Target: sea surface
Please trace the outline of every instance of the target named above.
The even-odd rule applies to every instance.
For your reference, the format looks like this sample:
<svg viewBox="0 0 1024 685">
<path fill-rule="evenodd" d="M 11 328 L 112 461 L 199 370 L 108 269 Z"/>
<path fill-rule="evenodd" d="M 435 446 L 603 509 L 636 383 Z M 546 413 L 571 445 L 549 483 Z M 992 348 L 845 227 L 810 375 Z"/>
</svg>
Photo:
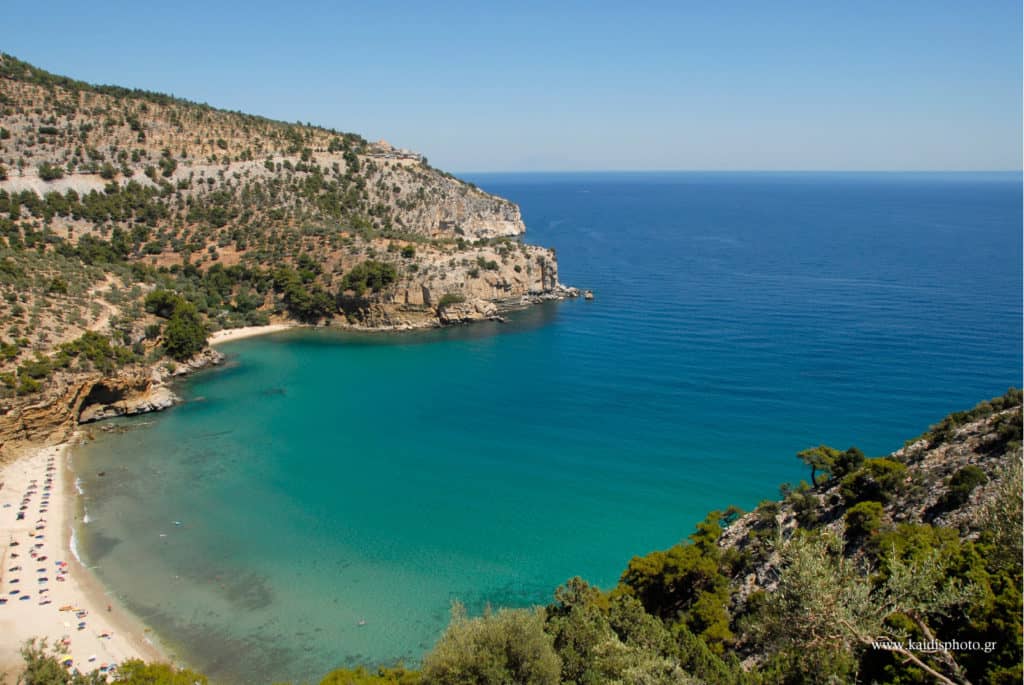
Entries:
<svg viewBox="0 0 1024 685">
<path fill-rule="evenodd" d="M 1021 174 L 604 174 L 472 175 L 470 181 L 521 204 L 530 242 L 556 247 L 563 282 L 595 290 L 595 300 L 546 304 L 513 314 L 509 322 L 393 335 L 293 332 L 223 345 L 228 367 L 198 375 L 178 388 L 188 402 L 163 414 L 118 422 L 128 432 L 104 434 L 74 454 L 89 522 L 77 528 L 81 553 L 105 583 L 185 661 L 225 683 L 313 680 L 337 665 L 418 661 L 442 633 L 454 600 L 476 613 L 491 607 L 547 603 L 557 585 L 577 574 L 607 589 L 633 557 L 683 540 L 707 511 L 777 497 L 777 485 L 808 477 L 794 453 L 820 442 L 882 456 L 947 414 L 1001 393 L 1021 381 Z"/>
</svg>

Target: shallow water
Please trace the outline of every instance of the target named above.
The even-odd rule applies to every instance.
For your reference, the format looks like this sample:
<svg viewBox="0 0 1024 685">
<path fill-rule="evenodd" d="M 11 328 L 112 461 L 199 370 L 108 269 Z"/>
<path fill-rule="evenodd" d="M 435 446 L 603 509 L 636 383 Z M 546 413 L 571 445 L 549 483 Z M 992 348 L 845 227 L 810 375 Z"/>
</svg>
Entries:
<svg viewBox="0 0 1024 685">
<path fill-rule="evenodd" d="M 778 483 L 806 477 L 794 452 L 821 442 L 883 455 L 949 412 L 1003 392 L 1021 378 L 1021 175 L 715 174 L 476 175 L 471 181 L 520 203 L 533 241 L 558 248 L 563 282 L 596 289 L 596 300 L 544 305 L 514 314 L 509 323 L 388 336 L 296 331 L 226 344 L 230 367 L 196 376 L 179 389 L 190 401 L 161 415 L 125 422 L 136 430 L 104 436 L 75 454 L 90 520 L 79 532 L 83 554 L 109 586 L 190 663 L 227 683 L 311 679 L 337 665 L 418 660 L 442 631 L 454 598 L 470 608 L 547 602 L 555 586 L 576 574 L 612 586 L 631 556 L 676 543 L 711 509 L 774 497 Z"/>
</svg>

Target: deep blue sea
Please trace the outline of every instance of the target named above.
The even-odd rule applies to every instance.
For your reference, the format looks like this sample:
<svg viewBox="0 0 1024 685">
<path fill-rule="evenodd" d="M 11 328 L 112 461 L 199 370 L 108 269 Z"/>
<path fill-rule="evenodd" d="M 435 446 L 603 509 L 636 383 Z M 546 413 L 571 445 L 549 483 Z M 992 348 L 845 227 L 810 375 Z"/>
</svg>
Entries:
<svg viewBox="0 0 1024 685">
<path fill-rule="evenodd" d="M 161 415 L 122 422 L 134 430 L 101 437 L 75 454 L 90 522 L 78 528 L 82 553 L 104 581 L 185 660 L 225 683 L 312 679 L 338 665 L 418 660 L 444 629 L 453 599 L 470 608 L 547 603 L 557 585 L 575 575 L 611 587 L 632 556 L 671 545 L 688 535 L 707 511 L 733 504 L 748 508 L 777 495 L 777 484 L 806 477 L 794 453 L 821 442 L 885 455 L 952 410 L 964 409 L 1021 383 L 1021 174 L 476 174 L 468 180 L 521 204 L 530 242 L 556 247 L 563 282 L 595 290 L 596 300 L 547 304 L 512 315 L 511 322 L 388 336 L 301 331 L 224 345 L 231 365 L 186 381 L 179 390 L 190 401 Z"/>
</svg>

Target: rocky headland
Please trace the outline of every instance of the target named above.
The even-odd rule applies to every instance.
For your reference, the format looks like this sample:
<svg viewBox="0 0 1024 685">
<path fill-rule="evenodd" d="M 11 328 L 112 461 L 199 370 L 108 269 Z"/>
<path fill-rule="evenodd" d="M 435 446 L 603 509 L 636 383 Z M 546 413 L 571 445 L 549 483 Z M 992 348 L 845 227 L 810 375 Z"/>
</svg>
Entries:
<svg viewBox="0 0 1024 685">
<path fill-rule="evenodd" d="M 7 54 L 0 57 L 0 323 L 0 458 L 24 443 L 55 440 L 73 424 L 164 408 L 176 400 L 166 383 L 168 374 L 210 364 L 215 354 L 204 350 L 210 332 L 275 324 L 324 325 L 363 330 L 399 330 L 503 319 L 503 312 L 548 300 L 582 296 L 579 290 L 561 284 L 555 251 L 524 242 L 526 229 L 518 206 L 431 166 L 421 154 L 332 129 L 274 121 L 146 91 L 92 85 L 48 73 Z"/>
</svg>

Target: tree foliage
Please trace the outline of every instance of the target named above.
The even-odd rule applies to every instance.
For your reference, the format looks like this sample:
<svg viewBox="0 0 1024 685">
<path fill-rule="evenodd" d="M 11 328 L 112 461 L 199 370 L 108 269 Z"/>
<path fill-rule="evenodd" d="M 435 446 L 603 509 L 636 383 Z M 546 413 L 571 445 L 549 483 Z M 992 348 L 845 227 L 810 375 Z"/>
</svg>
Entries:
<svg viewBox="0 0 1024 685">
<path fill-rule="evenodd" d="M 656 551 L 642 557 L 634 557 L 620 579 L 617 593 L 636 598 L 648 613 L 668 622 L 680 622 L 709 645 L 713 651 L 720 654 L 733 637 L 728 610 L 729 578 L 726 572 L 734 559 L 722 553 L 715 544 L 722 531 L 719 521 L 722 512 L 712 512 L 698 527 L 697 532 L 690 536 L 691 544 L 678 544 L 664 551 Z"/>
<path fill-rule="evenodd" d="M 799 682 L 828 682 L 832 677 L 851 680 L 861 654 L 883 641 L 893 651 L 936 679 L 951 685 L 964 677 L 963 669 L 949 653 L 924 654 L 906 647 L 908 638 L 915 635 L 935 638 L 933 616 L 950 614 L 953 609 L 967 604 L 976 591 L 972 585 L 949 577 L 949 561 L 934 551 L 922 557 L 908 561 L 893 554 L 889 559 L 887 576 L 876 584 L 868 567 L 843 555 L 837 539 L 824 535 L 797 535 L 782 545 L 782 573 L 753 629 L 768 653 L 776 655 L 774 666 L 784 673 L 801 676 Z M 898 615 L 903 621 L 891 620 Z"/>
<path fill-rule="evenodd" d="M 108 681 L 108 676 L 95 670 L 84 673 L 74 670 L 69 672 L 60 661 L 61 652 L 55 647 L 49 647 L 46 641 L 37 641 L 33 639 L 27 642 L 21 650 L 24 667 L 17 681 L 19 685 L 105 685 Z M 207 685 L 208 681 L 204 675 L 188 669 L 178 669 L 167 663 L 146 663 L 137 659 L 129 659 L 120 664 L 113 682 L 129 685 Z"/>
<path fill-rule="evenodd" d="M 298 320 L 309 323 L 315 323 L 326 317 L 331 317 L 337 310 L 336 302 L 328 293 L 318 286 L 308 284 L 312 279 L 312 274 L 303 279 L 303 272 L 288 268 L 279 268 L 274 273 L 274 279 L 275 289 L 282 294 L 282 298 L 288 311 Z"/>
<path fill-rule="evenodd" d="M 421 681 L 419 672 L 399 667 L 379 667 L 375 669 L 368 669 L 364 667 L 358 667 L 354 669 L 341 668 L 329 673 L 320 681 L 320 685 L 420 685 Z"/>
<path fill-rule="evenodd" d="M 475 619 L 468 619 L 460 604 L 453 608 L 452 621 L 436 646 L 424 659 L 422 671 L 425 682 L 435 685 L 506 685 L 510 683 L 525 685 L 557 685 L 562 664 L 552 645 L 552 638 L 544 630 L 544 613 L 542 609 L 530 610 L 500 609 Z"/>
<path fill-rule="evenodd" d="M 870 501 L 885 503 L 900 489 L 906 477 L 906 468 L 903 464 L 888 458 L 867 459 L 860 468 L 847 475 L 841 482 L 840 492 L 848 505 L 853 505 L 859 502 Z"/>
<path fill-rule="evenodd" d="M 190 303 L 182 301 L 175 306 L 164 330 L 164 348 L 167 354 L 174 359 L 181 361 L 187 360 L 205 347 L 207 342 L 207 329 L 194 305 Z"/>
<path fill-rule="evenodd" d="M 342 291 L 352 290 L 358 296 L 362 296 L 367 290 L 377 293 L 395 281 L 397 277 L 397 272 L 394 265 L 373 260 L 367 260 L 357 265 L 346 273 L 342 281 Z"/>
</svg>

